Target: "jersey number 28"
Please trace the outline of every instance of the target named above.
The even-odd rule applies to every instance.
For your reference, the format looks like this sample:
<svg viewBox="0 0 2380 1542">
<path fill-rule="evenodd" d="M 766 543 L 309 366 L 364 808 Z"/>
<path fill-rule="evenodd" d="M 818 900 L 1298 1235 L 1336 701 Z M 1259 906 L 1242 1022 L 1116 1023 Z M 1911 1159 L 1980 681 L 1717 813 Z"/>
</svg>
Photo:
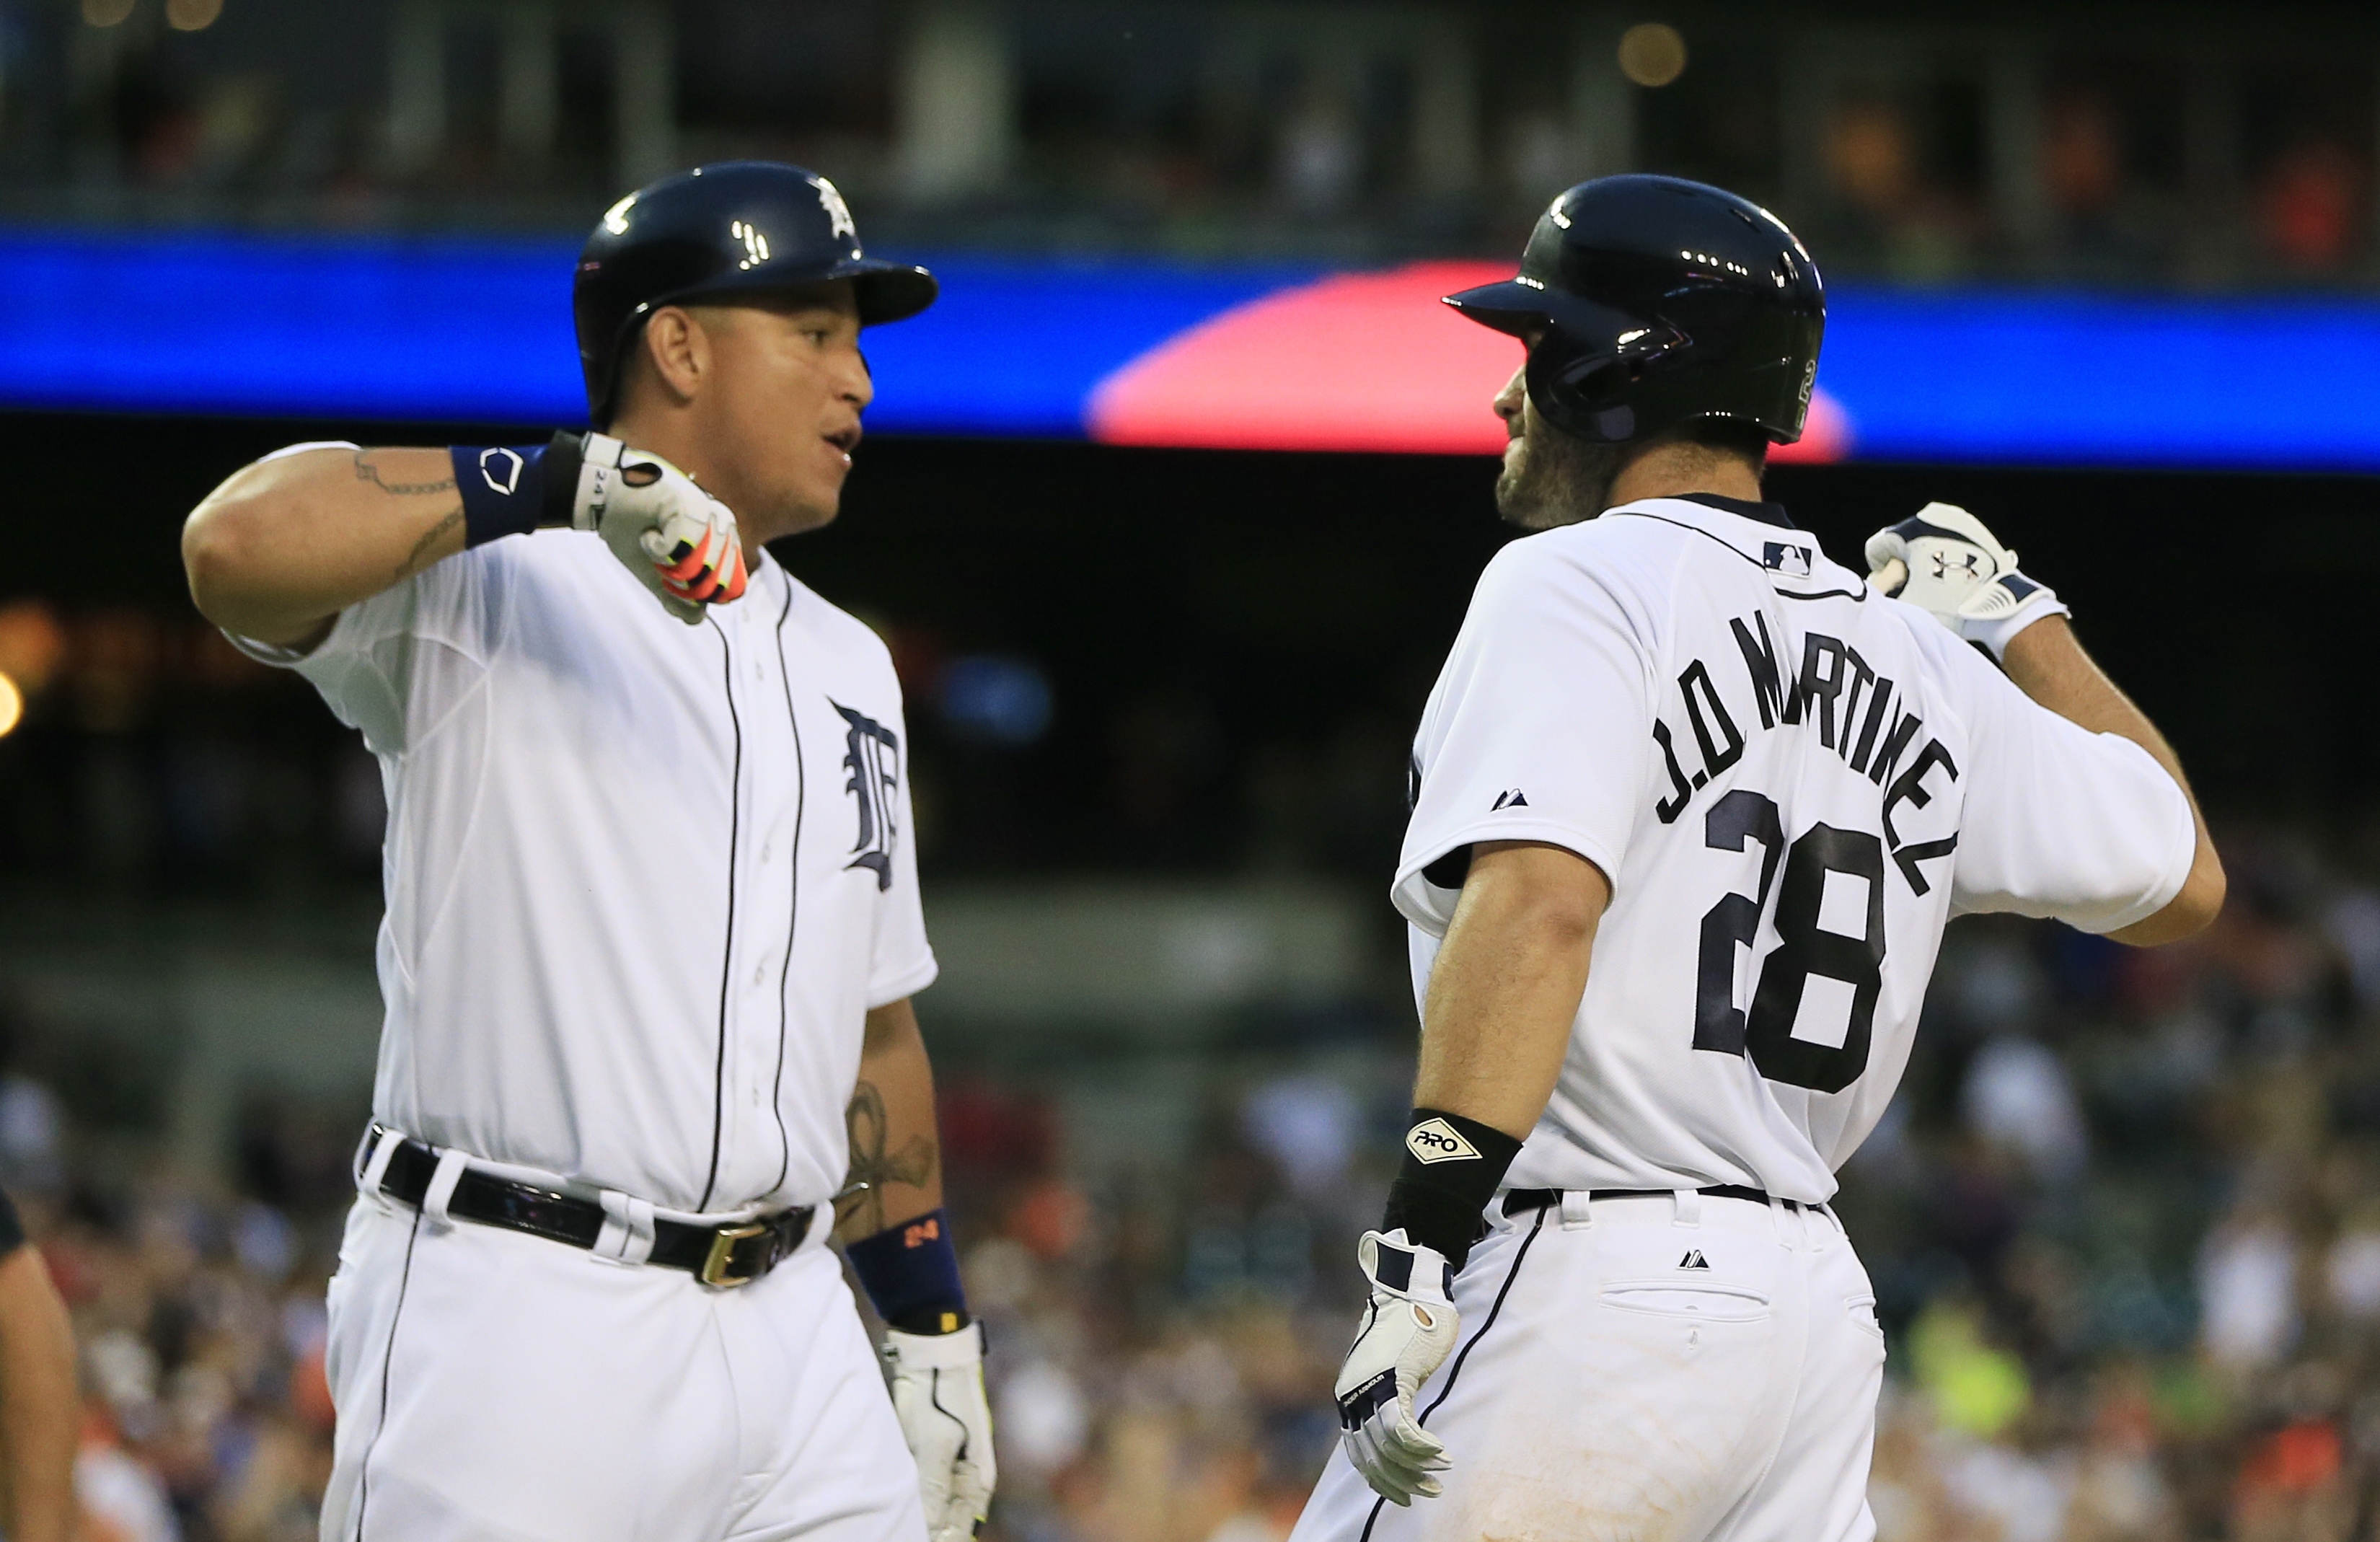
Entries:
<svg viewBox="0 0 2380 1542">
<path fill-rule="evenodd" d="M 1738 789 L 1720 798 L 1706 815 L 1706 843 L 1709 848 L 1742 853 L 1748 839 L 1761 843 L 1762 859 L 1755 894 L 1727 893 L 1703 918 L 1700 936 L 1694 1048 L 1745 1056 L 1769 1079 L 1832 1094 L 1860 1077 L 1867 1062 L 1886 949 L 1883 918 L 1883 847 L 1878 836 L 1816 824 L 1786 848 L 1778 805 L 1762 794 Z M 1838 981 L 1852 988 L 1848 1022 L 1839 1047 L 1792 1035 L 1811 977 Z M 1781 941 L 1763 963 L 1748 1014 L 1734 1005 L 1737 947 L 1752 945 L 1782 857 L 1784 873 L 1775 922 Z M 1819 927 L 1828 873 L 1865 880 L 1865 936 L 1857 938 Z"/>
</svg>

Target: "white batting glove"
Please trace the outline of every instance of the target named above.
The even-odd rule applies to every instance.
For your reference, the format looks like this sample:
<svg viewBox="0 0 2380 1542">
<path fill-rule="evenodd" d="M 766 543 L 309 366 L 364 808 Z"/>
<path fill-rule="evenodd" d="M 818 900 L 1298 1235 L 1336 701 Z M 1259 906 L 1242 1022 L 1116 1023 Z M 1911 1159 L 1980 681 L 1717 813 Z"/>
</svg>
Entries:
<svg viewBox="0 0 2380 1542">
<path fill-rule="evenodd" d="M 1921 606 L 1964 640 L 1983 645 L 1996 660 L 2002 659 L 2009 642 L 2023 628 L 2046 616 L 2071 613 L 2052 589 L 2017 571 L 2017 553 L 2002 546 L 1980 520 L 1963 508 L 1937 502 L 1928 504 L 1915 516 L 1874 533 L 1864 546 L 1872 582 L 1885 592 Z"/>
<path fill-rule="evenodd" d="M 704 605 L 730 602 L 743 595 L 748 579 L 735 517 L 727 506 L 663 458 L 632 449 L 614 437 L 589 431 L 584 438 L 578 484 L 572 506 L 573 527 L 600 534 L 617 558 L 653 593 L 671 614 L 690 625 L 701 623 Z"/>
<path fill-rule="evenodd" d="M 917 1463 L 929 1542 L 965 1542 L 986 1517 L 997 1474 L 990 1415 L 982 1376 L 983 1344 L 981 1324 L 973 1323 L 954 1333 L 927 1336 L 888 1330 L 882 1354 L 892 1375 L 891 1389 L 896 1415 Z"/>
<path fill-rule="evenodd" d="M 1401 1227 L 1389 1232 L 1366 1232 L 1358 1244 L 1358 1260 L 1372 1289 L 1363 1326 L 1334 1386 L 1344 1447 L 1351 1463 L 1375 1492 L 1402 1507 L 1415 1496 L 1435 1498 L 1443 1490 L 1435 1474 L 1451 1466 L 1442 1443 L 1420 1426 L 1415 1415 L 1415 1397 L 1454 1348 L 1460 1322 L 1448 1296 L 1448 1260 L 1434 1248 L 1408 1242 Z"/>
</svg>

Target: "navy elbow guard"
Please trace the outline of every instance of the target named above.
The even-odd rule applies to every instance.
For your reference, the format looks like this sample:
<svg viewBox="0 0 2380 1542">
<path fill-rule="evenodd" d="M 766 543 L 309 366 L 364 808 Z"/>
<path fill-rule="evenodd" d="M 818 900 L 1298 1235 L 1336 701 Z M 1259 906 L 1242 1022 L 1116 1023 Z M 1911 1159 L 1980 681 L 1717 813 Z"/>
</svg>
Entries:
<svg viewBox="0 0 2380 1542">
<path fill-rule="evenodd" d="M 1381 1228 L 1384 1232 L 1402 1228 L 1407 1240 L 1432 1247 L 1446 1257 L 1451 1269 L 1460 1269 L 1472 1245 L 1487 1234 L 1486 1210 L 1523 1144 L 1491 1126 L 1456 1114 L 1419 1107 L 1412 1111 L 1403 1163 L 1390 1188 Z"/>
<path fill-rule="evenodd" d="M 937 1335 L 956 1332 L 970 1323 L 946 1210 L 938 1208 L 847 1245 L 845 1256 L 880 1317 L 891 1328 L 916 1335 Z"/>
<path fill-rule="evenodd" d="M 548 444 L 530 446 L 451 446 L 449 451 L 456 487 L 463 504 L 467 549 L 504 536 L 571 525 L 578 475 L 580 435 L 557 432 Z"/>
</svg>

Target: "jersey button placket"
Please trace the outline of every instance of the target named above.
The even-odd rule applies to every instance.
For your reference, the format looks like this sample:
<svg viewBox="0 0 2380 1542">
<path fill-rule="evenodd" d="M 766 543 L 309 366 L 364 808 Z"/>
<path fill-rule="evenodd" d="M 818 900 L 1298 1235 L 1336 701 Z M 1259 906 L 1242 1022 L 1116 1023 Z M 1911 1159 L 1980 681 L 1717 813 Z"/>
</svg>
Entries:
<svg viewBox="0 0 2380 1542">
<path fill-rule="evenodd" d="M 759 695 L 746 687 L 745 656 L 750 652 L 742 605 L 730 605 L 716 613 L 725 618 L 719 630 L 729 659 L 724 672 L 730 706 L 737 720 L 737 768 L 732 790 L 734 839 L 727 856 L 732 868 L 727 886 L 731 905 L 718 1046 L 720 1124 L 711 1204 L 730 1208 L 741 1199 L 734 1191 L 735 1159 L 747 1124 L 743 1116 L 749 1081 L 742 1062 L 747 1013 L 743 1010 L 746 994 L 741 989 L 742 960 L 750 934 L 744 923 L 753 875 L 747 858 L 753 822 L 751 790 L 758 781 L 755 734 Z"/>
<path fill-rule="evenodd" d="M 765 1155 L 763 1183 L 775 1175 L 782 1157 L 770 1102 L 776 1089 L 783 1011 L 780 994 L 792 893 L 789 826 L 799 795 L 802 770 L 795 761 L 795 737 L 786 716 L 787 691 L 777 652 L 776 609 L 754 610 L 747 640 L 753 655 L 750 687 L 753 741 L 759 755 L 747 809 L 751 834 L 743 920 L 748 967 L 738 980 L 744 1031 L 737 1045 L 756 1161 Z"/>
</svg>

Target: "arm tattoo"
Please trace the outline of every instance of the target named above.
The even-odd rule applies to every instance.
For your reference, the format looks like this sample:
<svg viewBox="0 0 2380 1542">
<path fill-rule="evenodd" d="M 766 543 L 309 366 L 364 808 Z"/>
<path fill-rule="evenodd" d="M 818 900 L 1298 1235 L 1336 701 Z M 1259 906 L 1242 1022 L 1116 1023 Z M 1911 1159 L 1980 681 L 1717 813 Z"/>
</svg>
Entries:
<svg viewBox="0 0 2380 1542">
<path fill-rule="evenodd" d="M 447 533 L 464 522 L 465 510 L 458 504 L 421 536 L 395 572 L 394 579 L 402 580 L 416 571 L 425 554 Z"/>
<path fill-rule="evenodd" d="M 884 1187 L 892 1182 L 921 1188 L 933 1175 L 937 1163 L 936 1142 L 925 1135 L 916 1134 L 888 1156 L 889 1123 L 883 1096 L 873 1083 L 861 1079 L 845 1112 L 850 1149 L 850 1168 L 844 1193 L 837 1196 L 837 1227 L 866 1237 L 884 1230 Z"/>
<path fill-rule="evenodd" d="M 429 482 L 403 483 L 389 483 L 382 480 L 377 468 L 368 458 L 371 451 L 358 450 L 354 452 L 353 462 L 358 480 L 370 482 L 394 495 L 423 495 L 454 491 L 456 485 L 453 478 Z"/>
</svg>

